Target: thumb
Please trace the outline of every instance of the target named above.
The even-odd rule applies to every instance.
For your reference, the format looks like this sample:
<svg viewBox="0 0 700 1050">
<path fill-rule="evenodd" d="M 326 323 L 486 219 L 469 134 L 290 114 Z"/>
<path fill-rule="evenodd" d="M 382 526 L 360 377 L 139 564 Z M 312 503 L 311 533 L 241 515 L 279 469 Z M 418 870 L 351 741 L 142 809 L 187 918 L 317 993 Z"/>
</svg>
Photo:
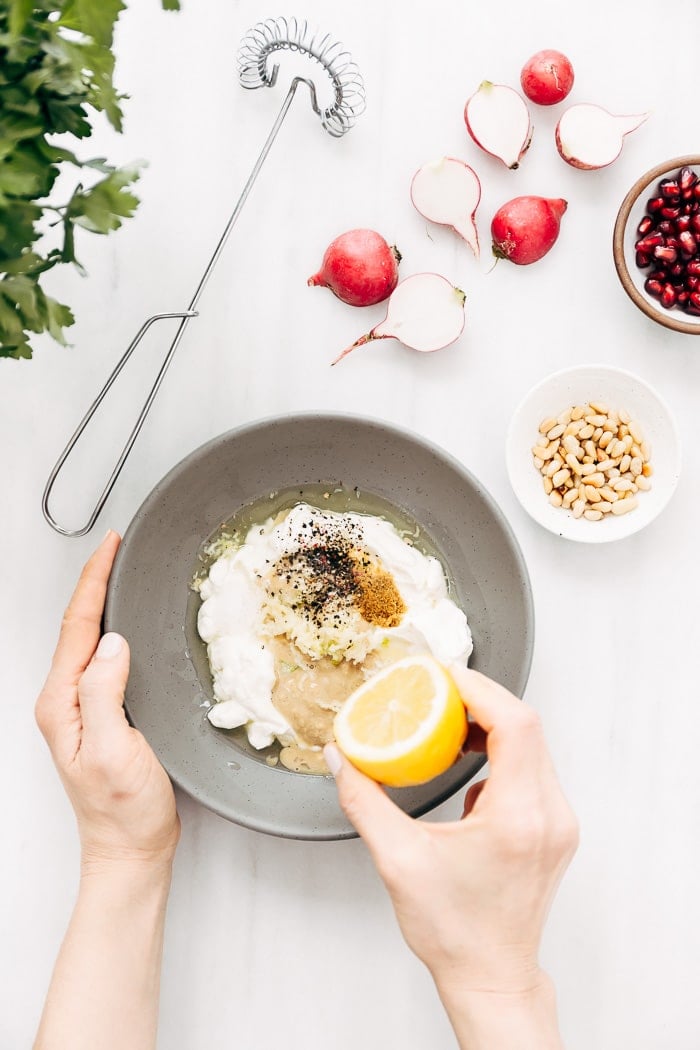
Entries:
<svg viewBox="0 0 700 1050">
<path fill-rule="evenodd" d="M 120 634 L 108 633 L 102 636 L 92 659 L 78 683 L 78 694 L 82 721 L 85 732 L 94 738 L 113 734 L 125 725 L 125 716 L 123 710 L 124 695 L 129 671 L 130 657 L 128 644 Z"/>
<path fill-rule="evenodd" d="M 336 781 L 341 808 L 367 845 L 376 863 L 380 866 L 382 859 L 391 854 L 410 830 L 413 822 L 386 794 L 379 784 L 364 775 L 351 764 L 334 744 L 329 744 L 323 749 L 328 766 Z"/>
</svg>

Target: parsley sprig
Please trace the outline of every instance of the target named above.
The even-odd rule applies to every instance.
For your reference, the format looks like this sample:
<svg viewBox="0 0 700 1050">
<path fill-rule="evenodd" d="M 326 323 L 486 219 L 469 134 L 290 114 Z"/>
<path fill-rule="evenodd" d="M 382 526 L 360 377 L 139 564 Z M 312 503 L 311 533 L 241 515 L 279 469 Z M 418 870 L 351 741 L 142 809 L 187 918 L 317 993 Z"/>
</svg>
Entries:
<svg viewBox="0 0 700 1050">
<path fill-rule="evenodd" d="M 126 4 L 119 0 L 0 0 L 0 358 L 31 358 L 31 335 L 46 331 L 65 346 L 64 329 L 75 322 L 70 308 L 48 295 L 41 286 L 42 275 L 55 266 L 70 262 L 81 268 L 75 253 L 75 230 L 78 226 L 101 235 L 117 229 L 134 213 L 139 201 L 130 189 L 139 176 L 139 165 L 117 168 L 102 158 L 81 159 L 70 149 L 56 143 L 56 136 L 68 134 L 81 141 L 92 134 L 91 117 L 101 111 L 117 131 L 122 131 L 122 96 L 114 85 L 113 33 L 116 22 Z M 100 175 L 89 187 L 78 181 L 68 199 L 59 204 L 50 197 L 58 174 L 70 166 Z M 179 10 L 179 0 L 160 0 L 165 10 Z"/>
</svg>

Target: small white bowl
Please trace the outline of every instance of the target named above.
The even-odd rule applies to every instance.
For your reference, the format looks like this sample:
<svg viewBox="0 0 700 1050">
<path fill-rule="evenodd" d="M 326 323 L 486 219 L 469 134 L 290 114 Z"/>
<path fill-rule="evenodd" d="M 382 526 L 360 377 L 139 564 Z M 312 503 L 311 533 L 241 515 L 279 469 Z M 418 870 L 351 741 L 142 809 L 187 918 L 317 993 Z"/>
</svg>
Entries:
<svg viewBox="0 0 700 1050">
<path fill-rule="evenodd" d="M 700 316 L 689 314 L 677 308 L 666 309 L 645 290 L 644 284 L 653 266 L 646 269 L 637 268 L 635 246 L 639 236 L 637 230 L 639 223 L 646 213 L 647 200 L 656 195 L 659 180 L 675 175 L 683 167 L 688 166 L 700 175 L 700 155 L 689 155 L 675 158 L 657 165 L 635 182 L 623 201 L 618 213 L 613 234 L 613 256 L 617 272 L 624 289 L 632 301 L 652 320 L 671 330 L 688 334 L 700 335 Z"/>
<path fill-rule="evenodd" d="M 647 383 L 631 373 L 603 365 L 587 365 L 561 371 L 548 376 L 529 392 L 514 412 L 506 439 L 506 464 L 510 481 L 517 498 L 533 519 L 550 531 L 567 539 L 591 543 L 601 543 L 621 539 L 643 529 L 663 510 L 675 490 L 681 470 L 681 448 L 679 434 L 673 417 L 667 405 Z M 538 442 L 540 422 L 548 416 L 557 416 L 568 408 L 591 400 L 603 402 L 612 409 L 624 409 L 638 422 L 651 448 L 650 462 L 653 469 L 651 490 L 639 493 L 639 506 L 628 514 L 615 517 L 609 515 L 598 521 L 574 518 L 572 512 L 551 506 L 544 491 L 541 473 L 533 463 L 532 448 Z"/>
</svg>

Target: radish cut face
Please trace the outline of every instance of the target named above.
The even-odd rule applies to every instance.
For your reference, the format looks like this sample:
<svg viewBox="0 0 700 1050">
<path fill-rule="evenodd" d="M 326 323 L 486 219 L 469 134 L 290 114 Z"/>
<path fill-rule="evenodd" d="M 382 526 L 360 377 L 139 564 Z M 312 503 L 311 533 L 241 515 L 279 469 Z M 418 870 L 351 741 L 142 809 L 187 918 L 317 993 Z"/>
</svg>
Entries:
<svg viewBox="0 0 700 1050">
<path fill-rule="evenodd" d="M 410 348 L 422 352 L 430 352 L 443 348 L 456 340 L 463 330 L 465 294 L 441 276 L 436 274 L 427 273 L 415 275 L 400 283 L 389 300 L 387 318 L 374 328 L 374 338 L 395 337 Z"/>
<path fill-rule="evenodd" d="M 615 161 L 621 152 L 625 136 L 639 127 L 647 118 L 649 114 L 613 115 L 603 108 L 592 104 L 579 104 L 569 108 L 561 117 L 556 130 L 556 142 L 559 153 L 568 164 L 584 169 L 595 169 L 607 166 Z"/>
<path fill-rule="evenodd" d="M 427 219 L 438 224 L 450 226 L 467 242 L 478 259 L 479 243 L 474 217 L 481 195 L 481 186 L 475 171 L 464 162 L 456 158 L 444 157 L 437 161 L 426 164 L 415 174 L 411 186 L 411 198 L 416 209 Z"/>
<path fill-rule="evenodd" d="M 476 92 L 466 103 L 464 116 L 468 132 L 480 148 L 499 159 L 511 169 L 517 168 L 522 157 L 530 144 L 532 133 L 529 111 L 523 98 L 514 90 L 507 86 L 484 81 Z"/>
<path fill-rule="evenodd" d="M 335 364 L 357 347 L 378 339 L 395 338 L 409 348 L 422 352 L 436 351 L 454 342 L 463 331 L 465 320 L 464 313 L 465 295 L 460 289 L 453 286 L 446 278 L 434 273 L 420 273 L 407 278 L 399 283 L 389 299 L 385 319 L 343 351 L 331 364 Z"/>
</svg>

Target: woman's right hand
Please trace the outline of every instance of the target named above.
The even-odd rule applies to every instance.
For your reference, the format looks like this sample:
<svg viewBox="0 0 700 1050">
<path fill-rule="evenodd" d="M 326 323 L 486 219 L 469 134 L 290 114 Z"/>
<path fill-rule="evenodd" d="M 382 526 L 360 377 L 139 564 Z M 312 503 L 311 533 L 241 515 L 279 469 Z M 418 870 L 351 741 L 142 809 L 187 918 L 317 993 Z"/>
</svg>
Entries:
<svg viewBox="0 0 700 1050">
<path fill-rule="evenodd" d="M 367 845 L 392 898 L 397 917 L 407 944 L 430 969 L 443 995 L 474 993 L 518 995 L 538 986 L 543 978 L 537 959 L 545 918 L 560 880 L 575 851 L 578 838 L 577 823 L 559 785 L 536 713 L 497 684 L 474 671 L 453 667 L 453 675 L 472 716 L 485 733 L 491 776 L 468 789 L 462 820 L 448 823 L 430 823 L 411 819 L 392 802 L 378 785 L 364 776 L 333 748 L 331 753 L 341 805 Z"/>
</svg>

